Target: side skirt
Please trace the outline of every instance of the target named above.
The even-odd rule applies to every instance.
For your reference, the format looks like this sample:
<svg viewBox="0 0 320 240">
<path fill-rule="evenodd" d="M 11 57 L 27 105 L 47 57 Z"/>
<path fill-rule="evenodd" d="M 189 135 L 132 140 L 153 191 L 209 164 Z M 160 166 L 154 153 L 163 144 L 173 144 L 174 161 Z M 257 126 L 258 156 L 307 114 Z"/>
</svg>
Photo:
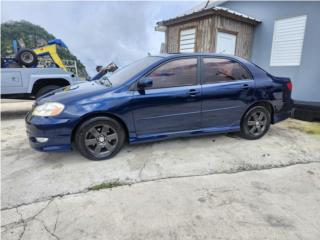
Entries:
<svg viewBox="0 0 320 240">
<path fill-rule="evenodd" d="M 240 131 L 240 126 L 234 126 L 232 127 L 212 128 L 199 129 L 195 130 L 187 131 L 172 132 L 156 134 L 152 134 L 142 135 L 134 137 L 130 137 L 129 139 L 129 143 L 132 144 L 136 144 L 140 143 L 158 141 L 175 138 L 185 137 L 189 137 L 206 135 L 223 133 L 236 132 Z"/>
</svg>

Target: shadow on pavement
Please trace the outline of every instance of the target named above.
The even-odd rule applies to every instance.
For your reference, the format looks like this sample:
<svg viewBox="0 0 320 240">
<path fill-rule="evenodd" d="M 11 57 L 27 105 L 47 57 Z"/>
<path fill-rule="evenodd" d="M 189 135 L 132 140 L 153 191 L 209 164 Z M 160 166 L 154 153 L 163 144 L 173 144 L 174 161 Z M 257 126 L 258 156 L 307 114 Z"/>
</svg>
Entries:
<svg viewBox="0 0 320 240">
<path fill-rule="evenodd" d="M 22 111 L 13 111 L 1 112 L 1 120 L 7 120 L 16 119 L 20 119 L 25 117 L 28 111 L 24 111 L 26 110 Z"/>
</svg>

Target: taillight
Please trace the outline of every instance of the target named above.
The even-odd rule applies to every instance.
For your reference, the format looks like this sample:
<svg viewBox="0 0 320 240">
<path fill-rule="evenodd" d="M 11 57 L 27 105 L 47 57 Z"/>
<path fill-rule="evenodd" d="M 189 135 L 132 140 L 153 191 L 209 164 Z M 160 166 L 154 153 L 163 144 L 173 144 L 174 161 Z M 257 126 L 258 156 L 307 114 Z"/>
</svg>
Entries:
<svg viewBox="0 0 320 240">
<path fill-rule="evenodd" d="M 287 87 L 289 91 L 292 91 L 292 87 L 293 87 L 291 80 L 290 82 L 287 82 Z"/>
</svg>

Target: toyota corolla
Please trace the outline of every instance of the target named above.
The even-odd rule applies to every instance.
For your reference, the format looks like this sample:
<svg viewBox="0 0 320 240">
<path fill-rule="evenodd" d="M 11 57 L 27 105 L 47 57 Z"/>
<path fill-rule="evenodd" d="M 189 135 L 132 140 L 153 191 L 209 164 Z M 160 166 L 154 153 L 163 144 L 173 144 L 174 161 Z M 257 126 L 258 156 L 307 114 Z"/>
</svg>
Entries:
<svg viewBox="0 0 320 240">
<path fill-rule="evenodd" d="M 239 57 L 216 54 L 195 53 L 191 54 L 171 54 L 146 57 L 118 70 L 109 77 L 100 75 L 91 81 L 69 86 L 53 91 L 38 99 L 26 117 L 27 134 L 32 147 L 41 151 L 64 151 L 76 149 L 87 158 L 93 160 L 101 160 L 108 159 L 117 154 L 125 142 L 137 143 L 175 138 L 218 133 L 239 132 L 243 138 L 252 140 L 261 138 L 268 130 L 271 125 L 289 117 L 291 110 L 291 95 L 292 85 L 290 79 L 273 76 L 252 63 Z"/>
</svg>

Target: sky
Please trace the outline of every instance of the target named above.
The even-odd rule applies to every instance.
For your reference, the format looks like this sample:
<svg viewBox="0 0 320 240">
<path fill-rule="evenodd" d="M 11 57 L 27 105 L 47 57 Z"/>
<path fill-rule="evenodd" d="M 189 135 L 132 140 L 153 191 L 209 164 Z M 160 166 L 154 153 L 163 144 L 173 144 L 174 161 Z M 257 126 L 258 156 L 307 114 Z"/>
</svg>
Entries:
<svg viewBox="0 0 320 240">
<path fill-rule="evenodd" d="M 26 20 L 34 24 L 44 27 L 48 32 L 61 39 L 65 42 L 71 52 L 78 57 L 85 66 L 90 76 L 95 75 L 95 67 L 98 65 L 106 65 L 112 61 L 121 66 L 125 65 L 137 59 L 147 56 L 148 52 L 152 54 L 156 54 L 160 52 L 161 42 L 164 42 L 164 33 L 155 31 L 154 28 L 157 21 L 168 19 L 179 15 L 200 3 L 195 1 L 149 1 L 145 2 L 141 1 L 111 1 L 91 1 L 93 2 L 75 1 L 64 2 L 58 1 L 54 2 L 24 1 L 22 2 L 6 1 L 1 3 L 1 22 L 13 20 Z"/>
</svg>

